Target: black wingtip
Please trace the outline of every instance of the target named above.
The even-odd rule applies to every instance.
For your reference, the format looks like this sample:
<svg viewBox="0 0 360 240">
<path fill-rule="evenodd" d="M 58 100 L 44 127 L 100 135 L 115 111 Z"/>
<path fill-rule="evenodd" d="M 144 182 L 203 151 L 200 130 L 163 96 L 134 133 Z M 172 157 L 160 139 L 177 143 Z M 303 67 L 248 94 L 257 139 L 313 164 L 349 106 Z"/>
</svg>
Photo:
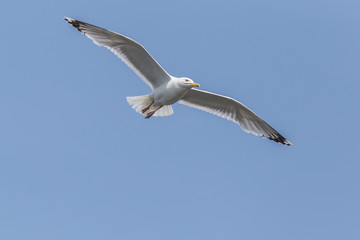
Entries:
<svg viewBox="0 0 360 240">
<path fill-rule="evenodd" d="M 73 26 L 79 31 L 82 32 L 82 30 L 80 28 L 80 22 L 74 19 L 66 17 L 64 17 L 65 22 L 66 21 Z"/>
<path fill-rule="evenodd" d="M 292 144 L 291 142 L 286 139 L 286 138 L 279 134 L 275 136 L 269 136 L 268 139 L 269 139 L 276 142 L 289 146 L 293 145 Z"/>
</svg>

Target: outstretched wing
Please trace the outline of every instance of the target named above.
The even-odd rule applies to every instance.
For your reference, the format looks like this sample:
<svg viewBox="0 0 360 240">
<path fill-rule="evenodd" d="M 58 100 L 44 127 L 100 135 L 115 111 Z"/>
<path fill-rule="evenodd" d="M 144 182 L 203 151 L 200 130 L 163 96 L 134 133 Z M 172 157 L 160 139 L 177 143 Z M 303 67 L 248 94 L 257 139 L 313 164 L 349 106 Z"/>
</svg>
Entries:
<svg viewBox="0 0 360 240">
<path fill-rule="evenodd" d="M 153 89 L 170 80 L 170 76 L 152 57 L 141 44 L 129 38 L 119 34 L 93 25 L 70 18 L 65 17 L 65 20 L 76 28 L 82 33 L 92 40 L 95 44 L 106 47 L 119 57 L 123 61 L 143 80 Z"/>
<path fill-rule="evenodd" d="M 232 121 L 240 125 L 244 131 L 254 133 L 252 134 L 258 135 L 269 138 L 271 140 L 287 145 L 293 145 L 285 138 L 268 124 L 243 104 L 231 98 L 224 96 L 200 90 L 194 89 L 190 89 L 188 93 L 179 102 L 179 103 L 211 113 L 221 117 Z"/>
</svg>

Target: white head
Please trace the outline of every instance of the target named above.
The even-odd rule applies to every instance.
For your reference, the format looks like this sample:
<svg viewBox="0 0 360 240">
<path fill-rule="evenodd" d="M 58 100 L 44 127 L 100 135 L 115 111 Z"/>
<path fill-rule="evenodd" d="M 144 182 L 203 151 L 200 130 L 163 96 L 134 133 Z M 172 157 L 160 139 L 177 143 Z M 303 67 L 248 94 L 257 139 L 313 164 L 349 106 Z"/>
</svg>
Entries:
<svg viewBox="0 0 360 240">
<path fill-rule="evenodd" d="M 200 84 L 196 83 L 194 83 L 194 81 L 189 78 L 183 77 L 182 78 L 178 78 L 178 84 L 181 86 L 183 86 L 187 88 L 198 87 L 200 87 Z"/>
</svg>

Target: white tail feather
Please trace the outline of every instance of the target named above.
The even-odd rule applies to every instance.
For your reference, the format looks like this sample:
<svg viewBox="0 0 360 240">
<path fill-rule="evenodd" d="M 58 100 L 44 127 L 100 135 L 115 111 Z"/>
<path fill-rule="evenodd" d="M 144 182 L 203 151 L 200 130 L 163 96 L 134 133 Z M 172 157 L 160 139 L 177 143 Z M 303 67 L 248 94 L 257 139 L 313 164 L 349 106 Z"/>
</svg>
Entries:
<svg viewBox="0 0 360 240">
<path fill-rule="evenodd" d="M 150 105 L 153 101 L 153 99 L 151 95 L 143 95 L 145 96 L 140 96 L 126 97 L 127 101 L 132 107 L 135 111 L 141 114 L 146 116 L 149 112 L 156 110 L 157 106 L 151 106 L 147 111 L 143 112 L 141 111 Z M 153 116 L 168 116 L 173 114 L 173 110 L 171 105 L 165 105 L 155 112 Z"/>
<path fill-rule="evenodd" d="M 173 114 L 174 113 L 171 105 L 164 105 L 164 106 L 155 112 L 153 116 L 169 116 Z"/>
<path fill-rule="evenodd" d="M 143 109 L 149 106 L 153 100 L 152 99 L 151 95 L 143 95 L 145 96 L 140 96 L 128 97 L 126 98 L 128 103 L 130 104 L 135 111 L 141 114 L 145 115 L 147 115 L 142 113 L 142 109 Z"/>
</svg>

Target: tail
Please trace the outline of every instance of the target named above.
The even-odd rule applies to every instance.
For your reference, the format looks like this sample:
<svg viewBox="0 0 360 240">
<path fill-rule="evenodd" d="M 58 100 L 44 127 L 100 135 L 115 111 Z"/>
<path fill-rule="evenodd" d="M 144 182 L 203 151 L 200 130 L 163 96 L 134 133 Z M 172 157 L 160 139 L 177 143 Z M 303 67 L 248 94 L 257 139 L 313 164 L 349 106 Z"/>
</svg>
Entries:
<svg viewBox="0 0 360 240">
<path fill-rule="evenodd" d="M 146 95 L 142 96 L 126 97 L 127 101 L 132 107 L 138 113 L 146 116 L 148 113 L 153 111 L 159 108 L 152 105 L 151 104 L 153 103 L 153 99 L 151 95 Z M 168 116 L 173 114 L 173 110 L 171 105 L 165 105 L 155 112 L 153 116 Z M 146 111 L 142 110 L 146 109 Z"/>
</svg>

